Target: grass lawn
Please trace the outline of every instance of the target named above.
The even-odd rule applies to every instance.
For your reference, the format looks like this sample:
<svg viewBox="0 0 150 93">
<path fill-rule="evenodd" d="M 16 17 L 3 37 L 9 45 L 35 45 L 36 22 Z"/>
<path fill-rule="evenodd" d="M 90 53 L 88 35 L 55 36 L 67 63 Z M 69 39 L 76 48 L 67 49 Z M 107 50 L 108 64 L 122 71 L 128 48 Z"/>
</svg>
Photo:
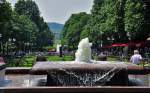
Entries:
<svg viewBox="0 0 150 93">
<path fill-rule="evenodd" d="M 107 57 L 107 61 L 116 61 L 117 59 L 118 58 Z"/>
<path fill-rule="evenodd" d="M 47 60 L 50 61 L 73 61 L 74 60 L 73 56 L 65 56 L 61 57 L 57 56 L 47 56 Z"/>
<path fill-rule="evenodd" d="M 6 66 L 13 67 L 33 67 L 31 66 L 35 63 L 36 57 L 37 56 L 26 56 L 22 58 L 16 58 L 12 60 L 11 59 L 9 63 L 11 63 Z M 46 56 L 48 62 L 49 61 L 73 61 L 74 60 L 73 56 L 65 56 L 61 57 L 57 56 Z"/>
<path fill-rule="evenodd" d="M 25 63 L 21 66 L 28 67 L 32 67 L 33 63 L 34 64 L 36 57 L 34 56 L 28 56 L 21 59 L 25 62 L 22 63 Z"/>
</svg>

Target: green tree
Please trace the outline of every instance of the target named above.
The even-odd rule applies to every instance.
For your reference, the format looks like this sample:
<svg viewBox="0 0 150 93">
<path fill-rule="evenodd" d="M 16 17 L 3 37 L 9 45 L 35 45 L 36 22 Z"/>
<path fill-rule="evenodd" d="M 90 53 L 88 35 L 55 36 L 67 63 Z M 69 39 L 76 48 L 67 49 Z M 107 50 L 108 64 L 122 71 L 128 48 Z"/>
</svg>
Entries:
<svg viewBox="0 0 150 93">
<path fill-rule="evenodd" d="M 5 51 L 5 46 L 6 42 L 8 39 L 10 35 L 9 32 L 10 34 L 10 20 L 12 17 L 12 10 L 10 4 L 11 3 L 9 3 L 5 0 L 0 0 L 0 31 L 1 37 L 0 38 L 0 42 L 2 42 L 2 48 L 0 45 L 0 49 L 4 50 L 3 51 L 3 55 Z"/>
<path fill-rule="evenodd" d="M 87 25 L 85 26 L 83 31 L 82 32 L 81 36 L 82 38 L 87 37 L 91 38 L 90 39 L 90 41 L 92 41 L 94 49 L 95 48 L 97 48 L 103 45 L 104 44 L 106 44 L 111 43 L 106 39 L 110 38 L 114 38 L 114 32 L 116 32 L 116 4 L 117 2 L 113 0 L 94 0 L 94 5 L 93 5 L 91 17 Z"/>
<path fill-rule="evenodd" d="M 89 37 L 90 41 L 93 43 L 93 47 L 98 49 L 99 47 L 103 45 L 107 45 L 112 43 L 116 43 L 121 42 L 119 43 L 128 42 L 129 39 L 136 40 L 142 40 L 142 41 L 146 40 L 146 38 L 150 37 L 150 30 L 149 32 L 150 26 L 150 16 L 149 18 L 150 12 L 150 1 L 148 0 L 94 0 L 94 4 L 92 8 L 91 12 L 85 25 L 82 26 L 82 29 L 78 29 L 78 31 L 74 31 L 74 27 L 75 29 L 77 25 L 73 23 L 79 23 L 73 20 L 76 18 L 71 18 L 65 23 L 65 27 L 63 31 L 63 37 L 67 44 L 71 46 L 72 45 L 74 44 L 74 46 L 78 44 L 74 42 L 80 41 L 79 40 L 80 37 L 80 39 L 87 37 Z M 78 39 L 74 39 L 77 38 L 78 38 Z"/>
<path fill-rule="evenodd" d="M 139 32 L 137 36 L 137 37 L 139 40 L 143 40 L 143 41 L 147 39 L 149 36 L 150 38 L 150 30 L 149 32 L 150 26 L 150 19 L 149 14 L 150 16 L 150 1 L 148 0 L 141 0 L 139 1 L 141 4 L 140 9 L 140 13 L 142 13 L 143 19 L 144 19 L 142 23 L 142 24 L 141 28 L 142 27 L 141 29 L 143 30 L 139 30 Z"/>
<path fill-rule="evenodd" d="M 79 43 L 81 31 L 82 31 L 84 26 L 86 25 L 89 18 L 89 15 L 84 12 L 82 12 L 78 14 L 72 14 L 72 15 L 66 23 L 65 22 L 64 28 L 62 32 L 62 34 L 63 40 L 61 41 L 65 41 L 63 43 L 68 45 L 69 47 L 73 49 L 77 48 L 78 43 Z"/>
<path fill-rule="evenodd" d="M 15 44 L 16 44 L 18 50 L 20 50 L 24 51 L 25 46 L 27 46 L 24 44 L 29 43 L 34 43 L 35 40 L 31 37 L 35 37 L 35 34 L 38 30 L 35 24 L 25 15 L 19 15 L 15 12 L 13 12 L 13 17 L 11 23 L 11 29 L 12 27 L 11 31 L 11 35 L 10 38 L 15 38 L 16 40 Z"/>
<path fill-rule="evenodd" d="M 142 28 L 141 30 L 144 19 L 142 12 L 142 2 L 139 0 L 128 0 L 126 1 L 125 14 L 125 31 L 128 32 L 130 37 L 128 38 L 131 38 L 133 40 L 140 39 L 137 37 L 139 37 L 138 33 L 141 32 Z"/>
<path fill-rule="evenodd" d="M 54 37 L 52 33 L 45 22 L 44 21 L 42 17 L 40 16 L 40 12 L 37 5 L 34 1 L 30 0 L 19 0 L 15 5 L 15 11 L 20 15 L 26 15 L 29 19 L 35 23 L 38 29 L 38 31 L 35 31 L 35 35 L 34 39 L 36 39 L 34 46 L 35 45 L 34 47 L 38 47 L 36 48 L 42 50 L 44 46 L 50 45 L 48 43 L 48 41 L 53 41 L 53 39 Z"/>
<path fill-rule="evenodd" d="M 31 20 L 35 22 L 37 21 L 39 20 L 37 20 L 40 15 L 40 13 L 39 9 L 37 5 L 34 1 L 30 0 L 18 0 L 18 1 L 15 5 L 15 9 L 14 10 L 20 15 L 24 15 L 28 16 Z"/>
</svg>

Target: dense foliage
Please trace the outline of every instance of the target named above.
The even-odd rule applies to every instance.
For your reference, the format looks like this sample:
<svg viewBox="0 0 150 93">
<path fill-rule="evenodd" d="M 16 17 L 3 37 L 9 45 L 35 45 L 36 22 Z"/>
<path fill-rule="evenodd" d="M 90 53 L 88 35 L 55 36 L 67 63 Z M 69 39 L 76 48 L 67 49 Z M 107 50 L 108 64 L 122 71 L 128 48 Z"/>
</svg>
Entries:
<svg viewBox="0 0 150 93">
<path fill-rule="evenodd" d="M 63 39 L 62 42 L 63 44 L 67 44 L 68 45 L 70 49 L 74 49 L 78 47 L 76 46 L 78 43 L 80 39 L 80 35 L 82 30 L 83 30 L 83 28 L 87 23 L 88 18 L 89 20 L 89 15 L 83 12 L 82 13 L 76 14 L 72 14 L 70 18 L 66 23 L 63 29 L 62 35 Z"/>
<path fill-rule="evenodd" d="M 18 1 L 15 5 L 14 9 L 12 9 L 11 5 L 5 0 L 0 0 L 0 43 L 1 41 L 0 46 L 1 52 L 4 55 L 12 54 L 8 52 L 17 52 L 21 51 L 26 52 L 32 49 L 38 50 L 42 50 L 44 46 L 52 45 L 53 41 L 53 35 L 49 28 L 47 24 L 40 15 L 40 12 L 37 5 L 34 1 L 30 0 L 18 0 Z"/>
<path fill-rule="evenodd" d="M 19 0 L 15 5 L 15 11 L 20 15 L 25 15 L 37 26 L 37 30 L 35 32 L 35 39 L 34 37 L 35 41 L 35 45 L 34 43 L 35 47 L 36 47 L 41 50 L 43 46 L 44 46 L 48 45 L 48 41 L 50 43 L 52 43 L 53 36 L 49 29 L 49 28 L 46 22 L 45 23 L 43 19 L 40 15 L 40 12 L 38 8 L 38 7 L 34 1 L 30 0 Z"/>
<path fill-rule="evenodd" d="M 76 24 L 79 19 L 77 19 L 76 19 L 71 16 L 69 20 L 67 21 L 65 25 L 64 28 L 62 38 L 67 38 L 62 40 L 68 45 L 70 46 L 72 45 L 77 46 L 79 40 L 86 37 L 89 37 L 90 41 L 93 43 L 93 47 L 96 48 L 102 47 L 102 46 L 111 44 L 112 43 L 120 43 L 129 42 L 129 40 L 140 41 L 145 41 L 150 35 L 149 28 L 150 30 L 150 16 L 149 18 L 150 10 L 150 1 L 148 0 L 94 0 L 94 4 L 92 8 L 91 13 L 87 19 L 86 18 L 86 22 L 82 27 L 82 28 L 78 30 L 78 32 L 74 29 L 74 25 L 71 24 L 74 23 Z M 71 39 L 76 38 L 77 41 L 74 41 Z M 69 34 L 71 33 L 75 33 L 73 35 Z M 68 22 L 70 20 L 73 20 L 70 22 Z M 80 19 L 81 20 L 82 20 L 82 16 Z M 72 42 L 70 41 L 68 40 L 72 40 Z"/>
</svg>

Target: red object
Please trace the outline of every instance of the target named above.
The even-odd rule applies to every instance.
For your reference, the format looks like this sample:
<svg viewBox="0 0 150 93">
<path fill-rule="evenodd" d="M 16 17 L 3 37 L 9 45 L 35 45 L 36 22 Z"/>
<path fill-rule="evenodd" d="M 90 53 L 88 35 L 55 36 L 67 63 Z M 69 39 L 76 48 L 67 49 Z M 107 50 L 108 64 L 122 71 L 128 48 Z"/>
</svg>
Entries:
<svg viewBox="0 0 150 93">
<path fill-rule="evenodd" d="M 128 43 L 130 47 L 144 47 L 145 46 L 145 42 L 143 40 L 142 42 L 138 41 L 131 41 Z"/>
<path fill-rule="evenodd" d="M 113 47 L 117 47 L 128 46 L 128 44 L 121 43 L 118 43 L 110 45 Z"/>
<path fill-rule="evenodd" d="M 128 44 L 122 44 L 119 46 L 128 46 Z"/>
<path fill-rule="evenodd" d="M 132 47 L 141 47 L 145 46 L 145 42 L 133 41 L 131 41 L 127 43 L 115 43 L 111 45 L 102 47 L 105 48 L 117 47 L 123 47 L 127 46 Z"/>
<path fill-rule="evenodd" d="M 119 47 L 128 46 L 128 42 L 127 44 L 121 43 L 117 43 L 113 44 L 109 46 L 105 46 L 102 48 L 108 48 L 115 47 Z"/>
</svg>

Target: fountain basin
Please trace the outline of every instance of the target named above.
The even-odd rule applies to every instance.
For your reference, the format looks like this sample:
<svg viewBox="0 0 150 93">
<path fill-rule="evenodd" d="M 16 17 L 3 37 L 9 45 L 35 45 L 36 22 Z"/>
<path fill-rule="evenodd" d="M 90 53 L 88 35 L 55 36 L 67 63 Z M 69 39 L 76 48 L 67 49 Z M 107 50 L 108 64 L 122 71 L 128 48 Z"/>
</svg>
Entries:
<svg viewBox="0 0 150 93">
<path fill-rule="evenodd" d="M 27 84 L 31 86 L 25 87 L 27 86 L 23 86 L 25 85 L 21 86 L 23 81 L 23 79 L 28 79 L 30 81 L 34 80 L 34 82 L 36 78 L 41 78 L 38 76 L 41 75 L 45 75 L 47 72 L 46 68 L 40 69 L 42 66 L 39 68 L 37 66 L 36 71 L 32 67 L 31 71 L 30 68 L 7 68 L 6 70 L 6 74 L 7 78 L 13 81 L 17 80 L 16 81 L 15 84 L 11 84 L 11 87 L 0 87 L 1 90 L 5 93 L 42 93 L 47 93 L 51 92 L 56 93 L 75 93 L 86 93 L 84 92 L 93 93 L 126 93 L 149 93 L 150 89 L 149 86 L 133 86 L 135 87 L 127 86 L 33 86 L 29 84 Z M 146 74 L 150 73 L 150 70 L 146 68 L 144 68 L 134 65 L 130 64 L 126 64 L 127 66 L 127 70 L 128 74 Z M 34 74 L 35 76 L 33 79 L 31 74 Z M 21 77 L 21 80 L 19 80 L 20 84 L 18 83 L 18 79 L 20 79 Z M 24 74 L 26 78 L 22 78 Z M 44 62 L 43 64 L 48 64 Z M 17 84 L 19 86 L 14 86 Z M 68 63 L 71 64 L 73 63 Z M 35 65 L 34 67 L 36 67 Z M 37 75 L 38 73 L 39 75 Z M 26 76 L 27 74 L 27 78 Z M 147 82 L 149 82 L 148 80 Z M 133 73 L 134 72 L 136 73 Z M 14 76 L 11 76 L 12 75 Z M 16 80 L 13 80 L 14 79 Z"/>
<path fill-rule="evenodd" d="M 106 87 L 34 87 L 18 88 L 7 88 L 3 89 L 3 92 L 6 93 L 51 93 L 49 92 L 56 93 L 149 93 L 150 89 L 149 87 L 108 87 L 104 86 Z"/>
<path fill-rule="evenodd" d="M 4 85 L 5 79 L 5 70 L 6 66 L 5 63 L 0 63 L 0 87 Z"/>
<path fill-rule="evenodd" d="M 4 63 L 0 63 L 0 80 L 3 80 L 5 75 L 5 71 L 6 65 Z"/>
<path fill-rule="evenodd" d="M 114 86 L 128 86 L 128 74 L 135 71 L 140 72 L 143 70 L 142 68 L 136 65 L 119 62 L 113 63 L 102 61 L 104 62 L 100 61 L 95 63 L 91 63 L 67 62 L 37 62 L 33 67 L 31 70 L 31 74 L 38 74 L 43 73 L 47 74 L 47 86 L 99 86 L 103 85 L 105 86 L 109 85 Z M 69 83 L 63 83 L 65 82 L 71 82 Z M 83 83 L 79 83 L 79 81 L 81 82 Z M 93 81 L 95 80 L 96 82 Z M 64 82 L 59 82 L 62 81 Z M 108 72 L 110 73 L 107 73 Z"/>
</svg>

